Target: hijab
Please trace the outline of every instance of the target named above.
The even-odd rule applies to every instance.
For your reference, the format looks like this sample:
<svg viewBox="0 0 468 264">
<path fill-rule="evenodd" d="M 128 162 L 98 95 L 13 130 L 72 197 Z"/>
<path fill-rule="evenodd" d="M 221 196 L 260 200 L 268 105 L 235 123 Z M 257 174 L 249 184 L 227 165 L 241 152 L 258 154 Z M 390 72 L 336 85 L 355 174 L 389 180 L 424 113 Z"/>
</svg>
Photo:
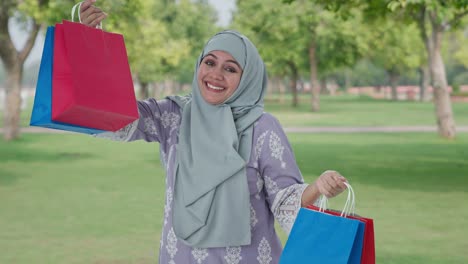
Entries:
<svg viewBox="0 0 468 264">
<path fill-rule="evenodd" d="M 206 44 L 197 61 L 192 86 L 192 93 L 186 97 L 174 96 L 168 97 L 182 107 L 182 114 L 176 158 L 173 213 L 173 224 L 175 235 L 189 246 L 203 248 L 249 245 L 251 241 L 250 220 L 250 197 L 246 173 L 246 165 L 249 161 L 252 145 L 253 123 L 263 114 L 263 100 L 266 89 L 267 77 L 264 64 L 256 48 L 248 38 L 235 31 L 227 30 L 214 35 Z M 211 105 L 204 100 L 199 90 L 197 78 L 200 63 L 207 54 L 215 50 L 224 51 L 230 54 L 239 64 L 243 70 L 239 85 L 232 95 L 223 104 Z"/>
</svg>

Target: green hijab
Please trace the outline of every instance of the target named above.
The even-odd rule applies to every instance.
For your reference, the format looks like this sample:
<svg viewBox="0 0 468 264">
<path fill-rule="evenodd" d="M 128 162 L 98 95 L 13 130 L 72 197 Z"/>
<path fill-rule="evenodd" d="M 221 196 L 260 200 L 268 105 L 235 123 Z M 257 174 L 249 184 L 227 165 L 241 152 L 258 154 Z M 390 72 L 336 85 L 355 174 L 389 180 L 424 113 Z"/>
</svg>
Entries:
<svg viewBox="0 0 468 264">
<path fill-rule="evenodd" d="M 222 31 L 211 38 L 207 43 L 197 61 L 192 86 L 192 94 L 184 97 L 174 96 L 168 97 L 182 107 L 182 114 L 176 158 L 173 215 L 173 225 L 176 236 L 190 246 L 204 248 L 249 245 L 251 241 L 250 222 L 250 197 L 246 174 L 246 165 L 249 161 L 252 144 L 253 123 L 263 114 L 263 100 L 266 89 L 267 77 L 264 64 L 256 48 L 248 38 L 235 31 Z M 201 95 L 198 85 L 197 77 L 199 66 L 204 56 L 214 50 L 227 51 L 241 65 L 243 72 L 237 89 L 224 103 L 217 105 L 208 104 Z"/>
</svg>

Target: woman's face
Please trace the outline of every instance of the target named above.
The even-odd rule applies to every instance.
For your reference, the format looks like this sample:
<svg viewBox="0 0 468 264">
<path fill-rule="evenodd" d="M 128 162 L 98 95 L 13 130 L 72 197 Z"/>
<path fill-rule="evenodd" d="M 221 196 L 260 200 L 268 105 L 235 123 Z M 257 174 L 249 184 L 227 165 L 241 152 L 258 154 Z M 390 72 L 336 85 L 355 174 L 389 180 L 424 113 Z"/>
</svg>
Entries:
<svg viewBox="0 0 468 264">
<path fill-rule="evenodd" d="M 202 96 L 207 103 L 214 105 L 221 104 L 232 95 L 238 86 L 243 72 L 241 67 L 229 53 L 222 51 L 214 50 L 205 55 L 199 67 L 197 76 L 199 89 Z"/>
</svg>

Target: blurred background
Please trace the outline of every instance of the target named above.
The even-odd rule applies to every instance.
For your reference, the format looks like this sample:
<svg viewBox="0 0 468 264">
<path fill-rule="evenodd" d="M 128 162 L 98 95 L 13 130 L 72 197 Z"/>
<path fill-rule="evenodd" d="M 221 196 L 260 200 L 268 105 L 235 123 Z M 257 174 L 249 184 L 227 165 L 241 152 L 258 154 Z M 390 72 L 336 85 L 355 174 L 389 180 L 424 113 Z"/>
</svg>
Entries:
<svg viewBox="0 0 468 264">
<path fill-rule="evenodd" d="M 375 219 L 377 263 L 468 263 L 468 221 L 468 74 L 468 1 L 460 0 L 236 0 L 99 0 L 95 4 L 110 14 L 103 24 L 104 30 L 124 35 L 137 98 L 163 98 L 169 94 L 189 94 L 195 61 L 206 41 L 215 33 L 223 29 L 235 29 L 249 37 L 256 45 L 267 66 L 269 78 L 265 109 L 277 117 L 287 132 L 305 180 L 311 182 L 325 169 L 336 169 L 349 179 L 357 195 L 357 213 Z M 160 164 L 157 144 L 112 142 L 84 135 L 29 126 L 46 27 L 71 19 L 70 12 L 76 1 L 56 0 L 3 0 L 0 4 L 0 130 L 4 135 L 0 143 L 0 263 L 155 263 L 159 250 L 166 250 L 159 244 L 165 199 L 164 186 L 164 171 Z M 340 209 L 343 196 L 330 201 L 333 208 Z M 286 242 L 287 236 L 278 228 L 282 241 Z"/>
</svg>

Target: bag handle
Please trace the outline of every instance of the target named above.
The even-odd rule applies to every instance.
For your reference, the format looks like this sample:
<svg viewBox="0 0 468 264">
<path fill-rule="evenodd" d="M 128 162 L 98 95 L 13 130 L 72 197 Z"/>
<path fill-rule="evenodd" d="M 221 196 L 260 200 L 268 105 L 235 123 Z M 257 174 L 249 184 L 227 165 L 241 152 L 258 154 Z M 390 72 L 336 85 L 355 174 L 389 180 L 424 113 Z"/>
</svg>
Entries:
<svg viewBox="0 0 468 264">
<path fill-rule="evenodd" d="M 341 217 L 346 217 L 350 215 L 354 215 L 355 213 L 355 194 L 353 189 L 349 183 L 345 182 L 344 183 L 347 187 L 348 193 L 346 202 L 343 209 L 341 213 Z M 323 212 L 327 209 L 328 203 L 328 199 L 325 195 L 321 195 L 318 202 L 319 212 Z"/>
<path fill-rule="evenodd" d="M 348 212 L 348 214 L 344 216 L 353 215 L 355 214 L 355 194 L 353 189 L 349 183 L 345 182 L 343 183 L 347 186 L 348 194 L 348 198 L 345 204 L 345 206 L 342 214 L 343 216 L 343 213 Z"/>
<path fill-rule="evenodd" d="M 80 14 L 81 6 L 83 2 L 82 0 L 81 2 L 79 2 L 72 7 L 71 14 L 71 19 L 73 23 L 74 21 L 74 15 L 76 11 L 77 8 L 78 10 L 78 20 L 81 24 L 82 22 Z M 96 24 L 96 28 L 101 29 L 102 29 L 102 20 L 97 26 Z"/>
</svg>

